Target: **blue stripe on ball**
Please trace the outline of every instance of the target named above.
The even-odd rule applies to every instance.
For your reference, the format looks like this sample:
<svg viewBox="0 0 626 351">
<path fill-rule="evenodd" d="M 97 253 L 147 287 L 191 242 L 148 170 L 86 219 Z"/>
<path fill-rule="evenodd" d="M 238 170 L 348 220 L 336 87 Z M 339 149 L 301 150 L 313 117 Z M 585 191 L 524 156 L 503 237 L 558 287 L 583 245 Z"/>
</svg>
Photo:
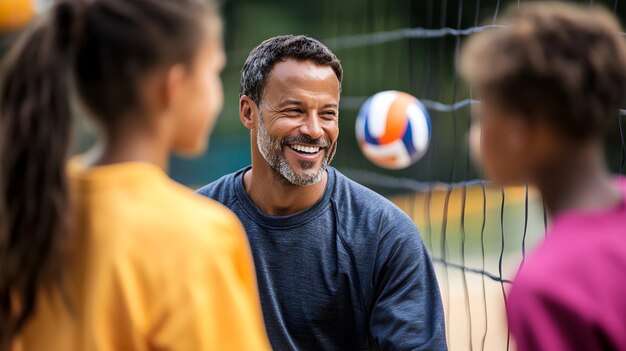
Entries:
<svg viewBox="0 0 626 351">
<path fill-rule="evenodd" d="M 369 98 L 363 105 L 360 110 L 358 118 L 363 118 L 364 122 L 364 132 L 365 142 L 371 144 L 376 145 L 380 145 L 379 139 L 370 134 L 369 123 L 369 119 L 370 105 L 373 98 Z"/>
<path fill-rule="evenodd" d="M 412 129 L 411 121 L 408 117 L 407 120 L 407 125 L 402 139 L 405 146 L 408 152 L 408 154 L 412 156 L 416 154 L 417 151 L 415 146 L 413 142 Z"/>
</svg>

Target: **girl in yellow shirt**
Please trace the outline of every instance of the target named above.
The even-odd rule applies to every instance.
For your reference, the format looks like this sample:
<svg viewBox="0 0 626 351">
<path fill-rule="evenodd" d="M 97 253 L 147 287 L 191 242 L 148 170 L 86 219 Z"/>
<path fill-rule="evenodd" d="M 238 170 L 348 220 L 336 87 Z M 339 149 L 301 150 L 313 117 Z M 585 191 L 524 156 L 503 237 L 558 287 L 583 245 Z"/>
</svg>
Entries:
<svg viewBox="0 0 626 351">
<path fill-rule="evenodd" d="M 224 64 L 220 20 L 214 8 L 193 0 L 68 0 L 57 3 L 23 35 L 8 54 L 0 70 L 0 349 L 36 350 L 269 350 L 261 315 L 250 253 L 241 224 L 231 212 L 214 202 L 197 196 L 170 180 L 165 173 L 170 151 L 193 155 L 203 150 L 223 101 L 219 74 Z M 92 151 L 66 165 L 71 133 L 72 109 L 79 107 L 92 117 L 101 131 L 99 143 Z"/>
</svg>

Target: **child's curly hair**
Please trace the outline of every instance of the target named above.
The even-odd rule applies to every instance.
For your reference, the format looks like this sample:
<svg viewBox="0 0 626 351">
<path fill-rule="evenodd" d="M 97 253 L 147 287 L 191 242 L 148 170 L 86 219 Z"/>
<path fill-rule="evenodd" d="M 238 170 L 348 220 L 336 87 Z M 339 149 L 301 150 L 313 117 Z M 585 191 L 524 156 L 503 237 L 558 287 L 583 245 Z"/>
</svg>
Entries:
<svg viewBox="0 0 626 351">
<path fill-rule="evenodd" d="M 617 19 L 602 7 L 584 8 L 569 4 L 552 2 L 527 4 L 510 10 L 502 20 L 503 27 L 474 35 L 464 48 L 460 62 L 460 69 L 463 76 L 477 92 L 487 94 L 503 106 L 522 113 L 530 118 L 541 118 L 551 122 L 560 133 L 567 137 L 585 140 L 603 136 L 611 121 L 616 121 L 622 103 L 626 94 L 626 38 Z"/>
</svg>

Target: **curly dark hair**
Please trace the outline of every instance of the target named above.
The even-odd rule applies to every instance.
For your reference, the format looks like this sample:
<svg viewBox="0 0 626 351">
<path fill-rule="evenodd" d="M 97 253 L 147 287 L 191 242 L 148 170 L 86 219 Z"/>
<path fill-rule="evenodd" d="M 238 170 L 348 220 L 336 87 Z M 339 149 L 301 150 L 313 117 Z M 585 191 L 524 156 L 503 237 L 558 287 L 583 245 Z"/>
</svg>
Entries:
<svg viewBox="0 0 626 351">
<path fill-rule="evenodd" d="M 463 50 L 460 69 L 472 87 L 491 96 L 504 106 L 520 112 L 529 117 L 546 119 L 565 137 L 582 140 L 603 136 L 611 122 L 616 121 L 626 93 L 626 43 L 621 27 L 616 17 L 601 7 L 579 7 L 574 5 L 554 2 L 528 4 L 512 9 L 502 20 L 504 27 L 475 35 Z"/>
</svg>

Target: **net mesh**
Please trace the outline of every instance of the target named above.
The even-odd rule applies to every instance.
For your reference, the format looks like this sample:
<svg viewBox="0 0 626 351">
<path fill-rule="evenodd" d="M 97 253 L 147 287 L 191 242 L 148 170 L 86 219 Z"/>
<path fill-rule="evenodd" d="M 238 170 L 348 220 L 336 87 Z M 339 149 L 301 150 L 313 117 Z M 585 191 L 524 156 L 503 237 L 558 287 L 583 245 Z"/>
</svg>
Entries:
<svg viewBox="0 0 626 351">
<path fill-rule="evenodd" d="M 382 5 L 375 1 L 364 1 L 364 20 L 358 28 L 341 28 L 341 5 L 327 5 L 333 33 L 350 32 L 322 40 L 343 59 L 347 71 L 351 65 L 371 67 L 366 88 L 354 88 L 361 85 L 358 77 L 344 89 L 341 106 L 343 118 L 353 116 L 368 96 L 378 91 L 389 89 L 404 90 L 418 97 L 429 110 L 433 123 L 433 134 L 430 149 L 424 158 L 406 171 L 390 172 L 373 168 L 367 161 L 355 159 L 351 155 L 359 151 L 353 146 L 344 151 L 345 159 L 339 161 L 341 170 L 354 180 L 386 194 L 416 222 L 436 266 L 445 310 L 448 343 L 451 350 L 509 350 L 511 343 L 506 323 L 504 302 L 508 288 L 517 269 L 524 264 L 527 250 L 542 240 L 549 221 L 539 194 L 529 186 L 502 189 L 481 178 L 469 157 L 468 136 L 470 124 L 469 106 L 474 102 L 471 93 L 458 77 L 455 66 L 463 40 L 478 32 L 501 29 L 496 23 L 502 7 L 519 5 L 519 1 L 508 2 L 494 1 L 427 1 L 424 22 L 417 25 L 411 17 L 414 13 L 412 1 L 395 6 L 406 6 L 409 27 L 392 28 L 384 22 L 387 15 L 398 10 L 393 4 Z M 616 119 L 616 126 L 608 144 L 610 164 L 615 172 L 624 174 L 626 148 L 624 140 L 623 121 L 626 111 L 622 109 Z M 602 3 L 617 13 L 620 4 L 615 0 Z M 454 11 L 453 22 L 450 26 L 450 11 Z M 405 57 L 401 64 L 397 64 L 398 57 Z M 385 84 L 388 80 L 401 87 Z M 480 24 L 486 17 L 488 24 Z"/>
</svg>

